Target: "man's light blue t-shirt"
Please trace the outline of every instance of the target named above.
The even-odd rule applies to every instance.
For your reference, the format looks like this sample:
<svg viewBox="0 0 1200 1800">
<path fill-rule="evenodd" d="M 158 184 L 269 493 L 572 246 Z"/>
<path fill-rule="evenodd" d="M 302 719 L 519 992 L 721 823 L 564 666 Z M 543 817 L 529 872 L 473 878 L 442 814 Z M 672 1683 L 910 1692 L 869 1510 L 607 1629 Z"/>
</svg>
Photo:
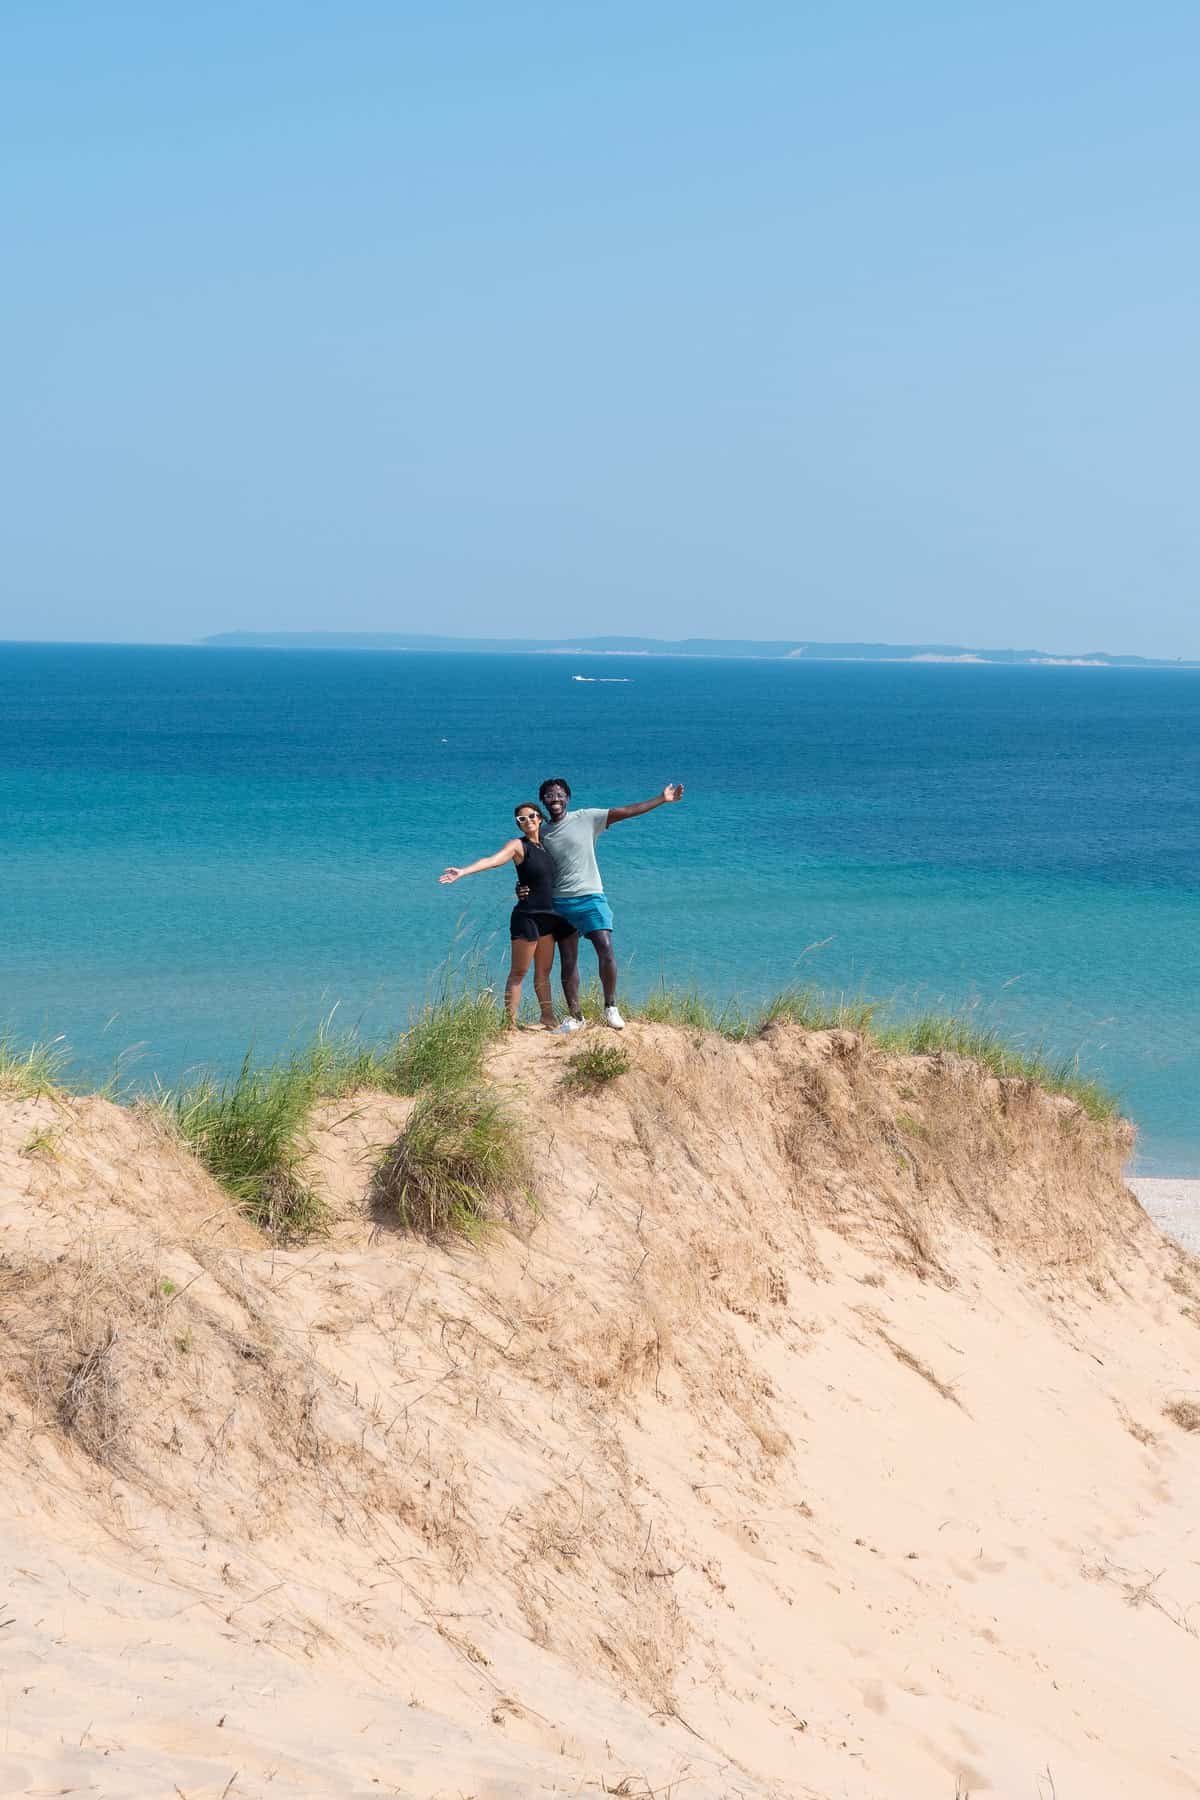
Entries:
<svg viewBox="0 0 1200 1800">
<path fill-rule="evenodd" d="M 560 821 L 542 826 L 541 841 L 551 856 L 554 867 L 554 893 L 567 898 L 603 893 L 603 887 L 595 852 L 595 843 L 598 836 L 607 827 L 609 808 L 582 808 L 567 812 Z"/>
</svg>

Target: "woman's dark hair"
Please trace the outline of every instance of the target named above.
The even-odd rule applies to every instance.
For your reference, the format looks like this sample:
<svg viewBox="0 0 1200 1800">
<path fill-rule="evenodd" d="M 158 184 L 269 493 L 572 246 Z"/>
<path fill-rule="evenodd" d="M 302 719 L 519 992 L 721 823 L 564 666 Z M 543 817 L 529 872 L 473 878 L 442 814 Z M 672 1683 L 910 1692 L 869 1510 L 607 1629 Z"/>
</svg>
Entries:
<svg viewBox="0 0 1200 1800">
<path fill-rule="evenodd" d="M 539 818 L 545 823 L 545 815 L 542 811 L 540 805 L 532 801 L 518 803 L 514 808 L 514 817 L 523 811 L 529 808 L 537 812 Z"/>
<path fill-rule="evenodd" d="M 571 789 L 565 778 L 549 778 L 542 783 L 539 789 L 539 801 L 544 801 L 547 790 L 552 787 L 562 787 L 569 801 L 571 797 Z"/>
</svg>

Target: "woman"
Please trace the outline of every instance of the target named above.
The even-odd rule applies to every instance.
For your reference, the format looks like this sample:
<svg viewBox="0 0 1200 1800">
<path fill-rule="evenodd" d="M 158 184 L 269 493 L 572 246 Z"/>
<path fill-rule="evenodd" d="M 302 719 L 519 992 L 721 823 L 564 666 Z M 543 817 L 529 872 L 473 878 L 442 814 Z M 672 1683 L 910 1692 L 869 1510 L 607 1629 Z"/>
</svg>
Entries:
<svg viewBox="0 0 1200 1800">
<path fill-rule="evenodd" d="M 511 965 L 505 988 L 505 1005 L 509 1025 L 516 1028 L 523 981 L 532 961 L 534 969 L 534 985 L 541 1012 L 541 1025 L 549 1031 L 558 1028 L 551 997 L 551 977 L 556 943 L 578 937 L 573 927 L 553 911 L 553 867 L 549 853 L 540 843 L 540 832 L 546 817 L 535 803 L 525 802 L 513 810 L 523 836 L 511 839 L 495 854 L 461 868 L 449 866 L 438 879 L 442 885 L 452 884 L 467 875 L 515 863 L 525 895 L 512 910 L 510 921 Z"/>
</svg>

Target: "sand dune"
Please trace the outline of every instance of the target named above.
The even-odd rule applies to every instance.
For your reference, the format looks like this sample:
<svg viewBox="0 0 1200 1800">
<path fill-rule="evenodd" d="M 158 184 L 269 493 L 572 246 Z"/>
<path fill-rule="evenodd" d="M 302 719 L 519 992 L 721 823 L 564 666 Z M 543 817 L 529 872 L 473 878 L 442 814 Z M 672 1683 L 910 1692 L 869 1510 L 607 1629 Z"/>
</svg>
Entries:
<svg viewBox="0 0 1200 1800">
<path fill-rule="evenodd" d="M 569 1045 L 528 1035 L 502 1045 L 490 1069 L 529 1125 L 536 1200 L 480 1248 L 427 1243 L 371 1219 L 369 1174 L 412 1104 L 369 1094 L 322 1110 L 310 1157 L 338 1215 L 328 1240 L 284 1251 L 261 1240 L 154 1118 L 90 1100 L 0 1101 L 0 1443 L 5 1583 L 0 1622 L 0 1793 L 126 1796 L 639 1796 L 829 1800 L 1157 1800 L 1197 1793 L 1200 1767 L 1200 1264 L 1160 1235 L 1119 1177 L 1128 1133 L 1087 1121 L 1074 1106 L 948 1058 L 887 1059 L 848 1034 L 776 1028 L 752 1045 L 646 1025 L 627 1032 L 632 1071 L 590 1098 L 560 1088 Z"/>
</svg>

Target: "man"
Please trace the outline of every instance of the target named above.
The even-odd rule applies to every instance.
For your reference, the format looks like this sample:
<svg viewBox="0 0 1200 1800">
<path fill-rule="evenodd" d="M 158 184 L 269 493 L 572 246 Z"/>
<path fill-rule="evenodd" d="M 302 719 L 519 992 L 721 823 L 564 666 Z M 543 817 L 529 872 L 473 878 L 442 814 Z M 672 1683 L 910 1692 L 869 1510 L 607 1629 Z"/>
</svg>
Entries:
<svg viewBox="0 0 1200 1800">
<path fill-rule="evenodd" d="M 614 1030 L 624 1029 L 624 1021 L 616 1003 L 617 967 L 612 945 L 613 915 L 603 889 L 595 852 L 595 841 L 603 829 L 681 800 L 684 790 L 682 783 L 669 783 L 654 799 L 615 808 L 583 808 L 569 811 L 571 788 L 564 778 L 551 778 L 542 783 L 538 795 L 551 820 L 542 830 L 541 839 L 554 864 L 554 910 L 594 944 L 603 993 L 605 1022 Z M 578 936 L 560 941 L 561 979 L 569 1013 L 559 1029 L 568 1033 L 584 1026 L 579 1003 Z"/>
</svg>

